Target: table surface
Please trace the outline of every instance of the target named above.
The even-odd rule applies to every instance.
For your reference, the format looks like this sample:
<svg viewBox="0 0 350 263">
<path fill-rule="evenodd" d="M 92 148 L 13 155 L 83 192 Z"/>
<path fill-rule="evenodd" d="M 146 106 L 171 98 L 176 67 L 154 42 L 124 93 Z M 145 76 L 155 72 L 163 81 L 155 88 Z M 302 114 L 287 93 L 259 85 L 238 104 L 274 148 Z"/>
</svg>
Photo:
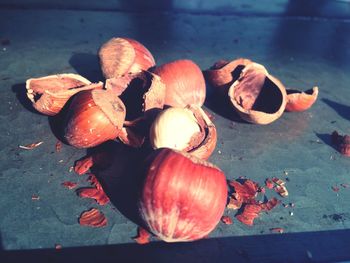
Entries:
<svg viewBox="0 0 350 263">
<path fill-rule="evenodd" d="M 331 144 L 330 135 L 336 129 L 342 134 L 349 133 L 350 102 L 350 22 L 344 19 L 270 16 L 253 16 L 198 14 L 159 12 L 154 13 L 63 10 L 36 10 L 0 9 L 0 37 L 2 41 L 0 53 L 0 116 L 1 120 L 0 155 L 0 227 L 2 252 L 9 261 L 24 258 L 62 260 L 111 261 L 122 258 L 133 262 L 140 259 L 155 262 L 222 262 L 228 260 L 240 262 L 293 262 L 350 260 L 350 189 L 344 188 L 340 184 L 350 184 L 350 159 L 339 154 Z M 235 220 L 233 226 L 220 223 L 207 239 L 191 243 L 167 244 L 153 239 L 149 245 L 141 246 L 134 242 L 137 226 L 128 206 L 128 197 L 131 201 L 132 176 L 126 167 L 121 167 L 119 173 L 130 179 L 106 178 L 108 191 L 113 197 L 108 205 L 100 206 L 92 200 L 79 198 L 73 190 L 68 190 L 60 184 L 65 181 L 77 182 L 80 187 L 87 186 L 86 175 L 80 176 L 69 170 L 75 161 L 85 156 L 88 151 L 63 145 L 61 152 L 56 152 L 55 119 L 38 114 L 31 106 L 25 95 L 25 82 L 28 78 L 60 73 L 77 73 L 93 81 L 103 80 L 96 53 L 100 45 L 116 35 L 137 39 L 152 51 L 158 65 L 180 58 L 192 59 L 204 70 L 220 59 L 248 58 L 262 64 L 288 87 L 305 90 L 318 85 L 320 92 L 317 102 L 310 110 L 299 113 L 285 113 L 277 121 L 265 126 L 252 125 L 238 120 L 236 114 L 216 104 L 209 86 L 206 109 L 213 114 L 218 133 L 218 144 L 210 160 L 224 171 L 229 181 L 244 176 L 263 185 L 265 178 L 274 176 L 287 180 L 288 197 L 282 198 L 271 191 L 267 192 L 267 198 L 278 197 L 284 204 L 295 203 L 295 208 L 279 206 L 268 213 L 262 213 L 251 228 L 234 219 L 235 211 L 224 211 Z M 108 218 L 108 226 L 101 228 L 80 227 L 77 219 L 82 212 L 93 207 L 100 209 Z M 111 146 L 117 164 L 139 154 L 114 142 Z M 43 140 L 43 145 L 29 151 L 17 147 Z M 284 234 L 272 234 L 270 228 L 283 227 Z M 56 243 L 63 247 L 59 252 L 55 250 Z M 341 188 L 338 192 L 332 190 L 333 185 Z M 32 200 L 33 195 L 39 196 L 40 200 Z"/>
</svg>

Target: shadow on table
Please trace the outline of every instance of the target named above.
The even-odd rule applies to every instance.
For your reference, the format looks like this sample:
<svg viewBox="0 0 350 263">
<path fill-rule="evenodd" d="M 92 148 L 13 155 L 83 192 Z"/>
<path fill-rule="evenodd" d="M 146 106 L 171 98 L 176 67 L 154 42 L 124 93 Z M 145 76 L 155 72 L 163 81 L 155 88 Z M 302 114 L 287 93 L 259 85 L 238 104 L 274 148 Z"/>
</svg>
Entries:
<svg viewBox="0 0 350 263">
<path fill-rule="evenodd" d="M 165 41 L 171 40 L 174 32 L 172 31 L 180 31 L 183 29 L 174 28 L 174 19 L 172 15 L 176 7 L 176 3 L 172 0 L 150 0 L 146 1 L 132 0 L 120 0 L 119 3 L 121 6 L 121 10 L 131 11 L 138 14 L 133 16 L 131 22 L 135 31 L 135 38 L 142 43 L 144 43 L 147 48 L 149 44 L 152 47 L 158 47 L 163 45 Z M 145 24 L 145 15 L 151 15 L 157 17 L 157 22 L 152 24 Z"/>
<path fill-rule="evenodd" d="M 27 92 L 26 87 L 26 83 L 20 83 L 13 85 L 11 88 L 12 92 L 15 93 L 17 99 L 24 108 L 29 111 L 33 113 L 40 114 L 39 112 L 35 110 L 36 109 L 32 106 L 32 102 L 29 99 L 26 94 Z"/>
<path fill-rule="evenodd" d="M 326 231 L 262 235 L 219 238 L 206 239 L 189 243 L 175 243 L 171 244 L 162 242 L 153 242 L 146 245 L 139 245 L 134 243 L 113 245 L 67 248 L 63 248 L 59 250 L 51 249 L 29 250 L 3 251 L 2 262 L 82 262 L 86 263 L 91 262 L 170 262 L 245 262 L 330 262 L 350 260 L 350 230 L 333 230 L 331 231 Z"/>
<path fill-rule="evenodd" d="M 300 16 L 315 17 L 322 16 L 324 7 L 324 6 L 331 1 L 328 0 L 293 0 L 289 1 L 286 7 L 284 15 L 289 16 Z"/>
<path fill-rule="evenodd" d="M 247 123 L 241 118 L 233 107 L 229 99 L 228 94 L 226 97 L 225 95 L 216 93 L 210 85 L 210 84 L 206 83 L 207 89 L 206 99 L 204 105 L 209 109 L 216 114 L 221 116 L 229 120 L 240 123 Z"/>
<path fill-rule="evenodd" d="M 0 256 L 2 251 L 3 251 L 2 239 L 1 230 L 0 233 Z"/>
<path fill-rule="evenodd" d="M 326 58 L 329 63 L 338 66 L 342 66 L 349 65 L 349 56 L 347 52 L 347 47 L 349 39 L 350 26 L 344 21 L 340 22 L 330 21 L 326 23 L 323 21 L 311 20 L 306 18 L 328 17 L 332 17 L 332 12 L 335 12 L 334 16 L 337 17 L 336 7 L 341 8 L 339 2 L 326 0 L 291 0 L 286 6 L 283 15 L 287 18 L 281 19 L 271 40 L 270 46 L 275 54 L 280 54 L 291 58 L 298 57 L 303 58 L 303 55 Z M 290 19 L 290 17 L 299 17 L 299 16 L 307 19 Z M 343 2 L 344 8 L 350 7 Z M 321 41 L 324 45 L 318 45 Z"/>
<path fill-rule="evenodd" d="M 153 12 L 166 11 L 171 12 L 175 7 L 176 9 L 176 2 L 174 5 L 173 0 L 150 0 L 146 1 L 132 0 L 120 0 L 119 3 L 121 6 L 121 10 L 135 12 Z"/>
<path fill-rule="evenodd" d="M 350 106 L 339 103 L 335 101 L 329 99 L 323 98 L 322 101 L 337 112 L 343 119 L 350 120 Z"/>
<path fill-rule="evenodd" d="M 51 131 L 56 138 L 58 140 L 67 145 L 68 145 L 68 143 L 65 138 L 64 135 L 64 131 L 66 120 L 65 121 L 66 113 L 66 107 L 64 107 L 61 112 L 54 116 L 48 116 L 48 121 Z"/>
<path fill-rule="evenodd" d="M 243 120 L 240 117 L 228 100 L 224 100 L 220 98 L 216 97 L 212 97 L 206 101 L 204 105 L 209 109 L 216 114 L 221 116 L 229 120 L 236 122 L 243 123 L 248 123 Z"/>
<path fill-rule="evenodd" d="M 138 212 L 138 201 L 144 177 L 143 167 L 145 167 L 145 160 L 152 150 L 145 147 L 141 148 L 134 148 L 115 141 L 109 141 L 99 146 L 87 150 L 87 156 L 91 158 L 93 165 L 90 169 L 91 173 L 95 175 L 98 179 L 114 207 L 127 218 L 137 224 L 142 226 L 143 225 Z M 84 157 L 80 160 L 84 160 L 86 157 Z"/>
<path fill-rule="evenodd" d="M 97 54 L 83 53 L 73 53 L 69 61 L 70 65 L 75 69 L 78 74 L 86 78 L 92 82 L 96 82 L 105 80 L 104 79 L 100 66 L 99 59 Z"/>
<path fill-rule="evenodd" d="M 302 54 L 309 52 L 313 52 L 313 46 L 315 43 L 314 39 L 314 34 L 317 30 L 318 24 L 311 22 L 306 23 L 302 20 L 288 19 L 282 19 L 280 23 L 278 24 L 277 29 L 272 40 L 273 47 L 272 48 L 278 52 L 287 52 L 294 51 Z M 289 1 L 285 8 L 284 14 L 283 15 L 287 17 L 291 16 L 295 16 L 316 17 L 323 6 L 328 0 L 321 0 L 317 1 L 313 0 L 292 0 L 294 1 Z"/>
<path fill-rule="evenodd" d="M 332 131 L 329 133 L 324 133 L 326 134 L 320 133 L 315 133 L 318 138 L 325 144 L 331 147 L 335 150 L 337 151 L 339 150 L 335 147 L 337 146 L 332 143 L 332 136 L 331 132 L 334 132 Z"/>
</svg>

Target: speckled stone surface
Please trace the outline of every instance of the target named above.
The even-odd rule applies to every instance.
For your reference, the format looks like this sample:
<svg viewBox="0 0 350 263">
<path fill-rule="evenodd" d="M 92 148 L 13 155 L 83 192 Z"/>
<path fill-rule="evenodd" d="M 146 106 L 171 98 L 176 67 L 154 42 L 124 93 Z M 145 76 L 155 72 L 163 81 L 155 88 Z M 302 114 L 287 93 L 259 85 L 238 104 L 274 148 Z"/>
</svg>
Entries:
<svg viewBox="0 0 350 263">
<path fill-rule="evenodd" d="M 161 13 L 145 14 L 138 13 L 38 10 L 0 10 L 0 37 L 2 41 L 0 53 L 0 117 L 1 121 L 0 152 L 0 228 L 3 257 L 9 261 L 32 258 L 55 262 L 70 260 L 94 262 L 101 260 L 114 262 L 143 260 L 155 262 L 293 262 L 350 260 L 350 188 L 344 188 L 340 184 L 350 184 L 350 159 L 339 154 L 331 144 L 330 135 L 336 129 L 342 134 L 349 133 L 350 117 L 350 24 L 348 20 L 298 17 L 226 16 Z M 278 197 L 285 204 L 294 203 L 295 207 L 286 208 L 281 205 L 268 213 L 262 213 L 251 228 L 234 219 L 235 211 L 226 211 L 234 220 L 233 226 L 220 223 L 206 240 L 185 244 L 165 244 L 155 239 L 149 245 L 141 246 L 134 243 L 137 226 L 124 198 L 132 198 L 132 174 L 127 166 L 118 167 L 118 176 L 104 175 L 113 197 L 111 204 L 101 207 L 92 200 L 79 198 L 73 190 L 69 190 L 61 185 L 65 181 L 77 182 L 80 187 L 87 186 L 86 175 L 80 176 L 69 170 L 75 161 L 86 155 L 87 151 L 64 145 L 59 153 L 54 149 L 57 139 L 54 134 L 57 120 L 36 113 L 25 96 L 25 79 L 59 73 L 78 73 L 93 81 L 103 80 L 96 54 L 102 43 L 115 36 L 123 36 L 137 39 L 150 49 L 158 64 L 181 58 L 193 59 L 202 69 L 206 69 L 219 59 L 249 58 L 266 66 L 269 72 L 280 79 L 286 86 L 305 90 L 317 85 L 320 90 L 318 101 L 310 110 L 300 113 L 284 113 L 280 119 L 267 126 L 252 125 L 238 120 L 236 115 L 216 101 L 209 86 L 206 107 L 213 115 L 218 132 L 218 145 L 210 160 L 224 171 L 228 179 L 235 179 L 242 175 L 263 185 L 265 178 L 274 176 L 287 180 L 288 198 L 282 198 L 272 191 L 266 191 L 267 198 Z M 80 227 L 77 219 L 82 212 L 93 207 L 99 208 L 108 219 L 108 226 L 101 228 Z M 124 157 L 129 165 L 139 153 L 116 144 L 111 145 L 118 165 Z M 24 150 L 17 146 L 43 141 L 42 145 L 33 150 Z M 269 228 L 284 227 L 284 234 L 272 234 Z M 55 244 L 61 244 L 63 249 L 56 251 Z M 331 186 L 337 186 L 340 190 L 336 193 Z M 39 200 L 32 200 L 33 195 L 39 196 Z M 120 176 L 129 178 L 124 181 Z"/>
</svg>

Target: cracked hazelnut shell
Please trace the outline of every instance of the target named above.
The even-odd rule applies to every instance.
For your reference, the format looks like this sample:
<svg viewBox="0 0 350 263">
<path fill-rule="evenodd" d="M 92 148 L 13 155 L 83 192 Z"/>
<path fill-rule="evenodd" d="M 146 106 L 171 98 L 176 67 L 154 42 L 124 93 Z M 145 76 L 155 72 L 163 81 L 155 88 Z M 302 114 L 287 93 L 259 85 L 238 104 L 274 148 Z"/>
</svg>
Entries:
<svg viewBox="0 0 350 263">
<path fill-rule="evenodd" d="M 92 84 L 89 80 L 77 74 L 57 74 L 38 78 L 31 78 L 26 81 L 27 96 L 30 100 L 34 108 L 41 113 L 46 115 L 53 116 L 59 113 L 64 106 L 71 97 L 75 94 L 79 92 L 84 90 L 97 89 L 103 89 L 103 83 L 101 82 Z"/>
<path fill-rule="evenodd" d="M 135 40 L 128 38 L 113 38 L 108 41 L 102 45 L 98 53 L 100 61 L 101 68 L 104 75 L 106 79 L 120 77 L 126 74 L 131 73 L 137 73 L 143 70 L 147 70 L 156 65 L 154 58 L 149 50 L 143 45 L 139 42 Z"/>
<path fill-rule="evenodd" d="M 228 93 L 231 103 L 241 118 L 248 122 L 256 124 L 268 124 L 276 120 L 281 116 L 285 109 L 287 101 L 287 96 L 285 88 L 279 80 L 268 73 L 264 66 L 256 63 L 251 63 L 242 69 L 238 79 L 230 86 Z"/>
<path fill-rule="evenodd" d="M 165 86 L 162 82 L 159 76 L 147 71 L 143 71 L 140 73 L 132 74 L 128 74 L 122 77 L 109 79 L 106 80 L 106 89 L 114 92 L 123 102 L 127 110 L 123 129 L 118 137 L 123 143 L 133 147 L 140 147 L 143 143 L 148 132 L 149 127 L 155 116 L 161 109 L 163 109 L 165 97 Z"/>
<path fill-rule="evenodd" d="M 125 123 L 128 127 L 141 118 L 145 118 L 148 112 L 157 109 L 163 109 L 165 97 L 165 86 L 159 76 L 147 71 L 142 71 L 141 73 L 133 74 L 129 74 L 119 78 L 106 79 L 106 90 L 112 90 L 123 102 L 128 110 L 126 117 Z"/>
<path fill-rule="evenodd" d="M 185 107 L 188 105 L 193 105 L 202 106 L 205 100 L 206 93 L 206 89 L 204 77 L 200 68 L 192 60 L 178 60 L 168 63 L 162 65 L 154 69 L 153 72 L 159 76 L 166 87 L 165 105 L 173 107 Z"/>
<path fill-rule="evenodd" d="M 209 158 L 211 156 L 215 149 L 217 142 L 217 133 L 216 128 L 214 124 L 207 115 L 202 108 L 195 106 L 191 105 L 190 107 L 204 132 L 204 139 L 197 145 L 189 151 L 187 152 L 197 157 L 205 160 Z"/>
<path fill-rule="evenodd" d="M 217 135 L 216 128 L 207 115 L 201 108 L 195 105 L 189 105 L 185 108 L 171 107 L 159 113 L 151 126 L 149 140 L 152 147 L 156 149 L 164 147 L 187 152 L 201 159 L 208 159 L 215 149 L 217 141 Z"/>
<path fill-rule="evenodd" d="M 203 72 L 206 79 L 213 88 L 217 91 L 221 93 L 226 95 L 229 87 L 234 81 L 238 79 L 241 70 L 246 66 L 252 62 L 251 60 L 243 58 L 239 58 L 230 62 L 225 60 L 219 60 L 209 69 Z"/>
<path fill-rule="evenodd" d="M 74 96 L 70 105 L 69 106 L 66 118 L 65 135 L 64 133 L 65 138 L 69 144 L 78 148 L 88 148 L 96 146 L 106 141 L 115 139 L 119 134 L 124 122 L 126 111 L 124 104 L 113 92 L 105 90 L 89 90 L 80 92 Z"/>
</svg>

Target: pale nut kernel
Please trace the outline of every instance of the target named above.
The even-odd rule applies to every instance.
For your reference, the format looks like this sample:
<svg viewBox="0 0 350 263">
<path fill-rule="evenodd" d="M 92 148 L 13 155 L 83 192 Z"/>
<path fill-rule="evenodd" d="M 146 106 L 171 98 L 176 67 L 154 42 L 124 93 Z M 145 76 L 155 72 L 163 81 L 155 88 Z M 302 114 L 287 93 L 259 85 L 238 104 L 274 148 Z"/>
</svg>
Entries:
<svg viewBox="0 0 350 263">
<path fill-rule="evenodd" d="M 191 145 L 191 141 L 197 134 L 201 132 L 201 129 L 192 111 L 187 108 L 181 108 L 173 107 L 165 110 L 158 114 L 152 125 L 150 129 L 150 142 L 153 148 L 156 149 L 164 147 L 170 148 L 178 150 L 187 150 Z"/>
</svg>

